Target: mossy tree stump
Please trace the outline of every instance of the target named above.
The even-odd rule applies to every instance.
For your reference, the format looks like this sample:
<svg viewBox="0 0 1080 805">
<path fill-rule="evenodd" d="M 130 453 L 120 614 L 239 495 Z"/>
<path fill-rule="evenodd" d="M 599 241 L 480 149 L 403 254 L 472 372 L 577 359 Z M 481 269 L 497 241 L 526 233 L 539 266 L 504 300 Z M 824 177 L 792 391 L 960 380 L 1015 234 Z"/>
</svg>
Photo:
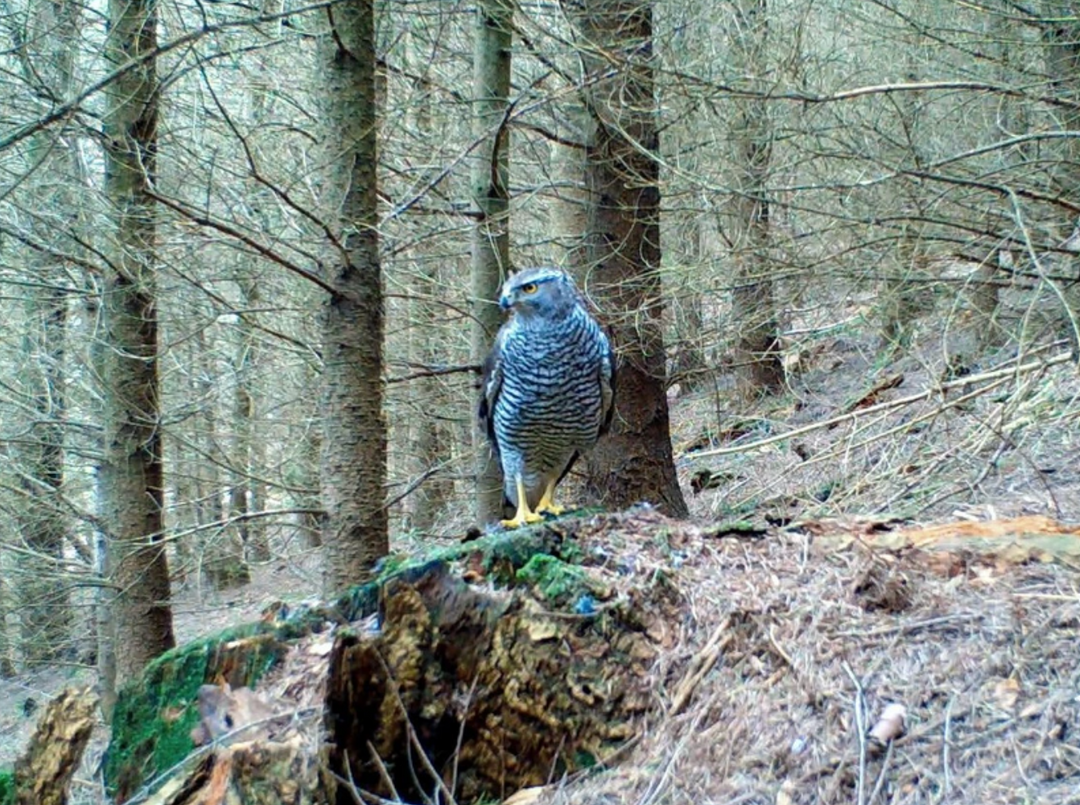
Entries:
<svg viewBox="0 0 1080 805">
<path fill-rule="evenodd" d="M 414 802 L 442 785 L 452 789 L 459 802 L 485 797 L 502 798 L 523 787 L 536 785 L 604 761 L 634 736 L 641 717 L 653 704 L 646 678 L 657 648 L 616 606 L 586 614 L 554 612 L 522 592 L 480 592 L 450 574 L 444 564 L 434 564 L 385 584 L 380 602 L 381 628 L 377 635 L 362 636 L 351 630 L 338 636 L 331 658 L 326 703 L 327 746 L 324 752 L 326 799 L 341 804 L 356 802 L 344 780 L 353 779 L 357 788 L 389 798 L 396 795 Z"/>
</svg>

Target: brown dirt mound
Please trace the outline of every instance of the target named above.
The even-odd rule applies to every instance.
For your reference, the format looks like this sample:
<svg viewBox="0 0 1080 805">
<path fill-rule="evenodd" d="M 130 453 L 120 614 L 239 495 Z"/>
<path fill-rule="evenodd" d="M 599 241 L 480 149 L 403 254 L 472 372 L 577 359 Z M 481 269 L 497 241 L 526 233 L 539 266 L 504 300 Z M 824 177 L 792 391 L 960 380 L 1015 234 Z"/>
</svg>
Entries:
<svg viewBox="0 0 1080 805">
<path fill-rule="evenodd" d="M 686 619 L 673 626 L 679 637 L 656 668 L 656 687 L 664 710 L 620 764 L 584 779 L 562 781 L 539 794 L 538 802 L 611 803 L 764 803 L 779 805 L 802 803 L 1080 803 L 1080 575 L 1065 564 L 1029 562 L 1020 565 L 972 552 L 931 553 L 922 548 L 870 549 L 863 541 L 824 540 L 796 531 L 766 537 L 669 522 L 650 514 L 578 533 L 595 556 L 627 557 L 669 573 L 686 598 Z M 867 735 L 888 705 L 898 703 L 907 710 L 904 733 L 884 746 Z"/>
</svg>

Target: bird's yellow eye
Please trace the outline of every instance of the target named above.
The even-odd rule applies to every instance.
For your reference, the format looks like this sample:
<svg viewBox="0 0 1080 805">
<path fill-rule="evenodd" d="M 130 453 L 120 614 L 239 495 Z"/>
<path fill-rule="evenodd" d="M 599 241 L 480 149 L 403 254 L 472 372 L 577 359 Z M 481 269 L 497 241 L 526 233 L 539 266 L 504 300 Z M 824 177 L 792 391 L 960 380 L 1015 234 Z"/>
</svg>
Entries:
<svg viewBox="0 0 1080 805">
<path fill-rule="evenodd" d="M 536 293 L 538 289 L 538 285 L 535 283 L 526 283 L 520 287 L 521 292 L 527 295 L 530 295 Z"/>
</svg>

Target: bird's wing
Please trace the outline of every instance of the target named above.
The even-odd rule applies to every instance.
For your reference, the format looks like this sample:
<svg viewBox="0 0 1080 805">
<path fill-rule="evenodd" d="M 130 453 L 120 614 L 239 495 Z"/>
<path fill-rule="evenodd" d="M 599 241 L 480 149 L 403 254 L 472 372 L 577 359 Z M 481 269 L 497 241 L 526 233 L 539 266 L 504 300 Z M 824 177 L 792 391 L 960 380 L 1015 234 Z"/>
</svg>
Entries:
<svg viewBox="0 0 1080 805">
<path fill-rule="evenodd" d="M 601 400 L 601 421 L 600 434 L 602 435 L 610 430 L 615 408 L 616 372 L 616 359 L 610 334 L 602 332 L 604 340 L 604 351 L 600 368 Z"/>
<path fill-rule="evenodd" d="M 502 327 L 497 334 L 492 349 L 485 360 L 482 369 L 478 418 L 497 457 L 499 453 L 499 447 L 496 435 L 494 417 L 494 410 L 501 392 L 503 375 L 502 366 L 502 344 L 506 327 Z"/>
</svg>

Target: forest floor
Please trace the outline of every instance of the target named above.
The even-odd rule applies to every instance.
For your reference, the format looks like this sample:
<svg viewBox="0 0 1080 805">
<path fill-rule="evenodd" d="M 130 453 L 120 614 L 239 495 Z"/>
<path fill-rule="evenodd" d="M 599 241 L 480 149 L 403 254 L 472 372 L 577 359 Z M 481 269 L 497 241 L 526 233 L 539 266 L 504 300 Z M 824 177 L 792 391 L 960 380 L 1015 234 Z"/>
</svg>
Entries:
<svg viewBox="0 0 1080 805">
<path fill-rule="evenodd" d="M 893 361 L 839 335 L 792 350 L 790 392 L 772 404 L 737 407 L 726 384 L 671 396 L 673 443 L 692 518 L 678 523 L 646 511 L 623 519 L 609 545 L 601 533 L 590 548 L 637 557 L 672 575 L 684 600 L 684 615 L 654 675 L 659 714 L 620 763 L 604 773 L 547 790 L 539 800 L 588 803 L 738 803 L 1080 802 L 1080 559 L 1077 536 L 1067 527 L 1050 536 L 1055 548 L 1010 554 L 997 543 L 937 549 L 892 537 L 919 524 L 986 521 L 1033 515 L 1080 523 L 1080 377 L 1059 344 L 1020 355 L 1003 354 L 958 368 L 943 334 Z M 255 569 L 251 585 L 221 594 L 181 584 L 175 599 L 175 626 L 181 642 L 256 618 L 268 601 L 303 599 L 319 591 L 320 567 L 314 552 L 291 552 Z M 93 683 L 88 670 L 51 668 L 0 681 L 0 769 L 9 766 L 28 740 L 42 702 L 65 685 Z M 883 752 L 865 737 L 888 703 L 902 704 L 908 713 L 905 735 Z M 672 691 L 701 663 L 709 666 L 682 712 L 671 713 Z M 104 745 L 104 730 L 83 767 L 81 801 L 93 801 L 91 775 Z M 719 532 L 715 524 L 742 519 L 761 531 Z M 408 536 L 393 549 L 408 552 L 418 543 Z"/>
</svg>

